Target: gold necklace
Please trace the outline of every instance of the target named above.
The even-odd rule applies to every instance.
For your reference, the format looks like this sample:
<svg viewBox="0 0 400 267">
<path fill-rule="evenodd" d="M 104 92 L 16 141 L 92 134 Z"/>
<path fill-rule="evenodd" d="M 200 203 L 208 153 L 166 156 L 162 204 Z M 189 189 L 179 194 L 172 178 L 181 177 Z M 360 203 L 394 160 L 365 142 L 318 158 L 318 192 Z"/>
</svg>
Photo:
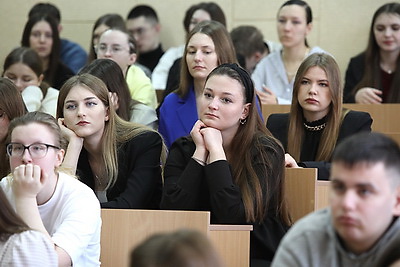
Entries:
<svg viewBox="0 0 400 267">
<path fill-rule="evenodd" d="M 325 128 L 326 126 L 326 122 L 320 125 L 314 126 L 310 126 L 305 123 L 303 123 L 303 124 L 306 129 L 306 130 L 311 131 L 319 131 Z"/>
</svg>

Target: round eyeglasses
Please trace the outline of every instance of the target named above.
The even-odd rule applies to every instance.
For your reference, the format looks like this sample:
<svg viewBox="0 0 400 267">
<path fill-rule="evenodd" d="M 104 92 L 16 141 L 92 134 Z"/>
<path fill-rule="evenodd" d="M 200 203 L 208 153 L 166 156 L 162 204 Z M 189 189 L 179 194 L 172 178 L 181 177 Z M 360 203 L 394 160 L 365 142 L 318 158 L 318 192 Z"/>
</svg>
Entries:
<svg viewBox="0 0 400 267">
<path fill-rule="evenodd" d="M 28 146 L 26 146 L 20 143 L 10 143 L 6 146 L 7 154 L 11 157 L 21 157 L 24 153 L 26 149 L 29 151 L 30 155 L 33 159 L 38 159 L 42 158 L 46 156 L 49 148 L 59 149 L 61 148 L 53 145 L 41 143 L 35 143 Z"/>
</svg>

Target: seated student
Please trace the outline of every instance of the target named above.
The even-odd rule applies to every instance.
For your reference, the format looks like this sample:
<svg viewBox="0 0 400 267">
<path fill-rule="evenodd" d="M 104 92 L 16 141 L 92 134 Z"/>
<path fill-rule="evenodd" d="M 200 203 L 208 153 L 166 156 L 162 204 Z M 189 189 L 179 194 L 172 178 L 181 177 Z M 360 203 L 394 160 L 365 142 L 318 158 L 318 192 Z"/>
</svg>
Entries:
<svg viewBox="0 0 400 267">
<path fill-rule="evenodd" d="M 121 69 L 116 62 L 110 59 L 96 59 L 80 71 L 80 74 L 84 73 L 88 73 L 101 79 L 105 84 L 107 88 L 111 93 L 111 99 L 113 102 L 115 110 L 118 116 L 125 120 L 145 125 L 155 130 L 158 128 L 158 119 L 154 109 L 138 101 L 132 99 L 128 86 L 125 80 Z"/>
<path fill-rule="evenodd" d="M 28 226 L 14 211 L 3 191 L 0 186 L 0 202 L 1 206 L 0 213 L 0 258 L 1 266 L 17 267 L 20 266 L 45 266 L 54 267 L 58 266 L 57 254 L 55 253 L 54 246 L 46 236 L 39 232 L 31 229 Z"/>
<path fill-rule="evenodd" d="M 198 23 L 205 21 L 216 21 L 220 23 L 226 27 L 226 20 L 225 15 L 221 7 L 217 3 L 213 2 L 202 2 L 192 6 L 186 14 L 185 19 L 185 25 L 187 33 L 186 38 Z M 170 93 L 178 88 L 180 83 L 180 75 L 181 63 L 183 60 L 182 56 L 185 56 L 185 50 L 182 55 L 172 63 L 172 65 L 169 70 L 164 95 L 164 97 Z"/>
<path fill-rule="evenodd" d="M 99 258 L 100 254 L 100 233 L 101 227 L 100 206 L 93 192 L 86 186 L 73 177 L 58 170 L 64 158 L 63 140 L 60 129 L 55 118 L 48 114 L 40 112 L 32 112 L 14 119 L 9 126 L 7 152 L 9 157 L 12 174 L 2 179 L 0 184 L 17 213 L 30 228 L 43 233 L 53 242 L 58 258 L 59 266 L 100 266 Z"/>
<path fill-rule="evenodd" d="M 130 257 L 130 267 L 187 267 L 191 266 L 202 267 L 222 267 L 222 261 L 207 236 L 195 230 L 181 229 L 171 233 L 162 233 L 154 234 L 142 242 L 132 250 Z"/>
<path fill-rule="evenodd" d="M 262 104 L 289 104 L 292 100 L 293 83 L 295 75 L 302 61 L 309 55 L 315 53 L 320 53 L 325 52 L 317 46 L 311 47 L 307 40 L 307 35 L 312 31 L 313 25 L 312 20 L 313 20 L 311 7 L 305 1 L 299 0 L 288 0 L 280 6 L 277 16 L 277 29 L 280 43 L 282 44 L 282 49 L 274 52 L 265 57 L 257 64 L 252 76 L 259 97 Z"/>
<path fill-rule="evenodd" d="M 261 121 L 255 103 L 255 97 L 254 86 L 248 73 L 236 64 L 222 64 L 213 70 L 208 76 L 205 82 L 203 93 L 198 100 L 199 119 L 192 128 L 190 136 L 182 137 L 175 141 L 171 148 L 164 171 L 164 184 L 161 208 L 166 209 L 211 211 L 211 224 L 253 224 L 253 230 L 250 234 L 250 252 L 251 266 L 265 266 L 271 262 L 280 241 L 290 224 L 284 196 L 284 151 L 279 142 L 271 136 Z"/>
<path fill-rule="evenodd" d="M 110 14 L 105 14 L 99 17 L 95 22 L 92 29 L 91 41 L 90 42 L 89 52 L 87 64 L 89 64 L 97 58 L 96 54 L 95 49 L 98 44 L 101 35 L 107 30 L 111 28 L 126 29 L 125 26 L 125 22 L 123 18 L 118 14 L 108 13 Z"/>
<path fill-rule="evenodd" d="M 289 231 L 280 244 L 272 265 L 278 267 L 285 266 L 298 267 L 341 266 L 374 266 L 379 256 L 389 249 L 392 241 L 400 238 L 400 148 L 394 141 L 382 134 L 362 132 L 347 138 L 336 149 L 332 159 L 330 207 L 313 213 L 298 221 Z"/>
<path fill-rule="evenodd" d="M 369 104 L 392 103 L 400 103 L 400 96 L 399 92 L 400 80 L 400 38 L 399 34 L 400 22 L 400 3 L 396 2 L 387 3 L 378 8 L 374 14 L 371 23 L 367 47 L 365 51 L 350 59 L 350 61 L 346 72 L 344 92 L 344 102 L 353 103 Z"/>
<path fill-rule="evenodd" d="M 185 54 L 182 60 L 179 89 L 167 95 L 160 107 L 159 112 L 159 131 L 163 136 L 168 148 L 177 138 L 188 135 L 193 126 L 198 119 L 198 102 L 203 92 L 205 81 L 209 73 L 220 64 L 225 63 L 234 63 L 237 61 L 233 45 L 226 29 L 221 23 L 214 21 L 203 21 L 195 26 L 188 37 L 185 47 Z"/>
<path fill-rule="evenodd" d="M 168 89 L 163 96 L 164 98 L 169 93 L 177 88 L 179 84 L 179 72 L 181 59 L 184 53 L 184 44 L 176 47 L 172 47 L 167 50 L 160 59 L 157 65 L 153 71 L 151 80 L 155 89 L 165 90 L 167 86 L 168 75 L 170 68 L 174 65 L 178 73 L 171 73 Z M 213 2 L 201 2 L 191 6 L 186 10 L 183 22 L 186 38 L 195 25 L 205 20 L 216 20 L 226 26 L 225 15 L 219 5 Z M 178 63 L 173 64 L 177 60 Z"/>
<path fill-rule="evenodd" d="M 75 73 L 77 73 L 86 63 L 87 58 L 87 54 L 85 50 L 78 44 L 67 39 L 61 38 L 61 49 L 60 47 L 61 55 L 60 53 L 61 60 L 65 65 Z M 29 18 L 33 16 L 38 13 L 43 15 L 46 14 L 51 15 L 56 21 L 58 25 L 58 30 L 60 34 L 62 29 L 61 20 L 61 14 L 59 9 L 54 5 L 50 3 L 38 3 L 33 6 L 29 12 Z"/>
<path fill-rule="evenodd" d="M 267 127 L 275 137 L 281 141 L 287 152 L 286 157 L 286 167 L 311 167 L 318 168 L 318 179 L 326 180 L 329 176 L 330 161 L 332 153 L 336 145 L 342 141 L 345 137 L 361 131 L 371 131 L 372 120 L 369 114 L 364 112 L 346 110 L 342 108 L 342 96 L 343 92 L 339 67 L 333 57 L 324 53 L 315 53 L 306 58 L 300 66 L 294 81 L 293 92 L 293 98 L 291 106 L 290 113 L 282 114 L 271 114 L 267 121 Z"/>
<path fill-rule="evenodd" d="M 29 47 L 36 51 L 40 58 L 42 59 L 44 72 L 44 81 L 50 86 L 59 90 L 65 81 L 74 74 L 68 67 L 61 62 L 60 53 L 60 41 L 58 29 L 58 25 L 54 18 L 50 15 L 36 14 L 30 17 L 25 26 L 22 37 L 21 46 Z"/>
<path fill-rule="evenodd" d="M 160 58 L 164 53 L 160 40 L 160 35 L 161 27 L 156 11 L 151 7 L 147 5 L 138 5 L 132 8 L 127 17 L 126 27 L 128 31 L 134 38 L 137 44 L 137 49 L 139 53 L 138 63 L 143 65 L 148 68 L 152 72 L 158 63 Z"/>
<path fill-rule="evenodd" d="M 134 39 L 123 29 L 112 28 L 107 30 L 101 35 L 97 49 L 96 47 L 97 58 L 106 58 L 114 60 L 120 67 L 126 79 L 131 93 L 132 99 L 139 101 L 155 109 L 157 105 L 156 93 L 149 78 L 145 74 L 138 66 L 134 65 L 137 56 L 136 51 L 136 44 Z"/>
<path fill-rule="evenodd" d="M 166 156 L 161 136 L 155 131 L 142 125 L 128 122 L 117 116 L 109 97 L 109 92 L 104 83 L 98 77 L 85 73 L 69 79 L 60 91 L 57 108 L 57 118 L 69 142 L 63 166 L 78 176 L 81 181 L 89 186 L 96 194 L 103 208 L 116 208 L 159 209 L 159 204 L 161 199 L 162 187 L 161 169 L 160 162 Z"/>
<path fill-rule="evenodd" d="M 43 74 L 43 65 L 41 60 L 37 53 L 33 49 L 25 47 L 20 47 L 15 49 L 9 54 L 7 56 L 4 62 L 3 69 L 3 76 L 13 81 L 17 88 L 21 93 L 28 111 L 42 111 L 55 116 L 59 91 L 48 86 L 47 83 L 43 82 L 44 75 Z"/>
<path fill-rule="evenodd" d="M 0 78 L 0 150 L 4 152 L 6 151 L 6 139 L 9 125 L 11 120 L 17 117 L 23 116 L 26 112 L 26 108 L 23 100 L 21 95 L 15 86 L 12 82 L 5 78 Z M 4 177 L 10 173 L 10 167 L 8 163 L 7 165 L 8 159 L 6 153 L 0 153 L 0 178 Z"/>
</svg>

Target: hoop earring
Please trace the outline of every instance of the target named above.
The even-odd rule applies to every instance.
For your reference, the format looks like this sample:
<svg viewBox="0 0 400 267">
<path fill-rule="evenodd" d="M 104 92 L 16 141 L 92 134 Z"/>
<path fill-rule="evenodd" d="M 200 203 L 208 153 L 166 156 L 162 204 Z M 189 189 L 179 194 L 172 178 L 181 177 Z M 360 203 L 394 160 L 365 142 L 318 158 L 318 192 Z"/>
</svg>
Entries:
<svg viewBox="0 0 400 267">
<path fill-rule="evenodd" d="M 247 122 L 247 118 L 243 118 L 245 119 L 239 119 L 240 124 L 243 125 Z"/>
</svg>

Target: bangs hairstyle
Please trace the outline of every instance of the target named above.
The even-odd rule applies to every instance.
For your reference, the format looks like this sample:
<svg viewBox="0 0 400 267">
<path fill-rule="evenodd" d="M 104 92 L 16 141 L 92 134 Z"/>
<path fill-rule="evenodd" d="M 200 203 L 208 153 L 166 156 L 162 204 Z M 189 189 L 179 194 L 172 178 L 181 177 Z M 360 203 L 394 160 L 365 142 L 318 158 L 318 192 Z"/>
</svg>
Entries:
<svg viewBox="0 0 400 267">
<path fill-rule="evenodd" d="M 297 71 L 293 87 L 293 92 L 290 113 L 290 119 L 288 133 L 288 153 L 292 155 L 296 161 L 300 162 L 300 154 L 305 132 L 304 126 L 303 109 L 298 101 L 298 95 L 301 85 L 301 83 L 308 70 L 313 67 L 317 67 L 323 70 L 327 77 L 329 85 L 329 89 L 332 97 L 329 111 L 327 115 L 326 126 L 322 134 L 315 161 L 330 161 L 331 156 L 335 147 L 338 136 L 341 123 L 347 112 L 342 112 L 342 104 L 343 90 L 340 72 L 338 65 L 331 55 L 324 53 L 316 53 L 307 57 L 302 63 Z"/>
<path fill-rule="evenodd" d="M 217 56 L 217 65 L 225 63 L 237 63 L 237 60 L 235 50 L 229 34 L 226 29 L 224 25 L 216 21 L 203 21 L 195 26 L 195 27 L 188 35 L 185 47 L 185 51 L 183 57 L 182 56 L 181 72 L 180 76 L 181 78 L 177 93 L 183 99 L 188 93 L 190 89 L 193 85 L 193 78 L 189 72 L 186 57 L 188 47 L 187 47 L 190 40 L 195 34 L 200 33 L 204 34 L 211 38 L 215 47 L 215 52 Z"/>
</svg>

